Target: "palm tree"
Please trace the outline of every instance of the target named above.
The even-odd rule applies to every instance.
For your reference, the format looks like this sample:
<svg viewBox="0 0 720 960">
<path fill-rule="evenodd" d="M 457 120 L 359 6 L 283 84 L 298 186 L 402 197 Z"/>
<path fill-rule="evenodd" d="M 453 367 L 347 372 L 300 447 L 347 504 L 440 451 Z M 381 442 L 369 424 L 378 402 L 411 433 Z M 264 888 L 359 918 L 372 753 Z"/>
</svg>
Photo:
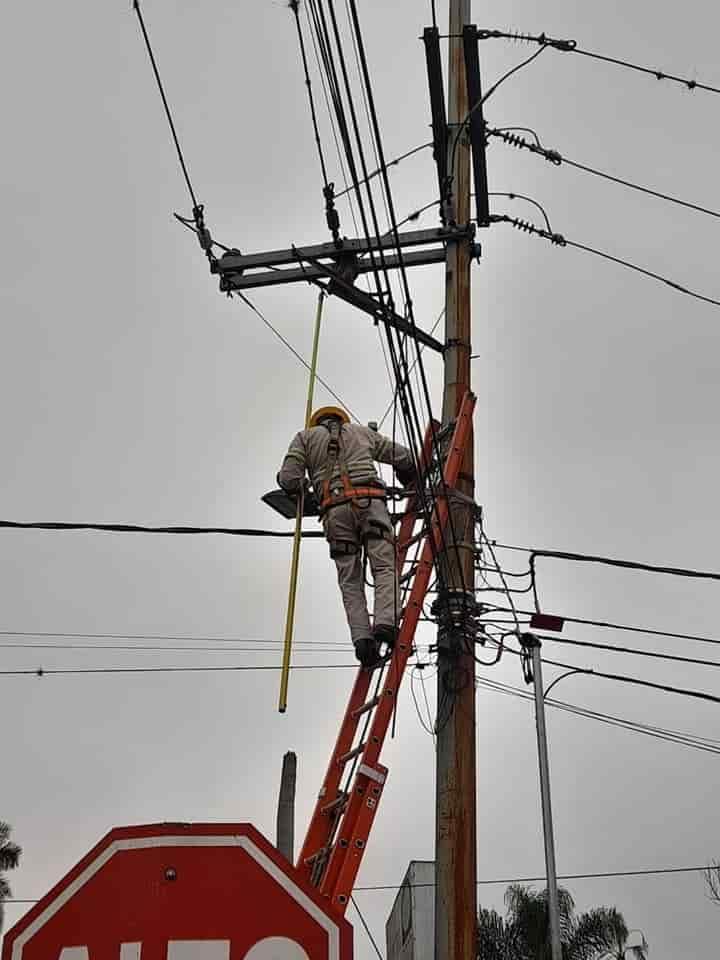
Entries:
<svg viewBox="0 0 720 960">
<path fill-rule="evenodd" d="M 478 916 L 477 960 L 551 960 L 547 890 L 538 892 L 520 885 L 511 885 L 505 895 L 507 914 L 505 920 L 494 910 L 481 909 Z M 604 958 L 646 960 L 648 948 L 644 936 L 640 946 L 627 946 L 629 932 L 623 917 L 616 908 L 598 908 L 576 917 L 573 899 L 567 890 L 558 888 L 561 937 L 563 960 L 600 960 Z"/>
<path fill-rule="evenodd" d="M 10 833 L 11 829 L 9 825 L 0 821 L 0 933 L 2 929 L 4 916 L 3 901 L 9 898 L 11 894 L 10 887 L 3 875 L 4 871 L 18 867 L 21 852 L 21 848 L 10 840 Z"/>
</svg>

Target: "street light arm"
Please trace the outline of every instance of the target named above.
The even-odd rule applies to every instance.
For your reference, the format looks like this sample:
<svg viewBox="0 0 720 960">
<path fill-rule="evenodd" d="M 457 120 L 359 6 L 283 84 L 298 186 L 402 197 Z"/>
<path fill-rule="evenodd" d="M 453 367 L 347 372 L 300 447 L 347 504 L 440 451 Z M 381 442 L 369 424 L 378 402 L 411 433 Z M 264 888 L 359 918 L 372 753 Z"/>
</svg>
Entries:
<svg viewBox="0 0 720 960">
<path fill-rule="evenodd" d="M 545 690 L 543 694 L 543 699 L 546 699 L 551 689 L 563 679 L 571 675 L 576 674 L 587 673 L 587 670 L 579 668 L 575 668 L 565 672 L 551 682 Z"/>
</svg>

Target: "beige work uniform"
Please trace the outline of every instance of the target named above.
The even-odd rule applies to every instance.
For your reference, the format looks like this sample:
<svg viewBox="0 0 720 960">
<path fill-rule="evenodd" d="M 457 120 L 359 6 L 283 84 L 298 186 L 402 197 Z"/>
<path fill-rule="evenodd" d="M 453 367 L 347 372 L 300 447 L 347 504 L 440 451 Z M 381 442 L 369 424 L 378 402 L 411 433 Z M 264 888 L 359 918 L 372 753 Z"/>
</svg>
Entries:
<svg viewBox="0 0 720 960">
<path fill-rule="evenodd" d="M 330 545 L 330 554 L 336 565 L 339 585 L 353 642 L 371 635 L 370 620 L 364 586 L 362 554 L 364 544 L 374 583 L 374 625 L 397 626 L 399 614 L 399 596 L 392 523 L 384 499 L 365 497 L 334 505 L 327 509 L 322 518 L 325 535 Z M 409 450 L 367 427 L 343 423 L 339 436 L 340 449 L 330 480 L 330 492 L 343 492 L 340 469 L 344 464 L 353 487 L 383 486 L 375 467 L 375 462 L 388 463 L 402 470 L 413 469 L 412 457 Z M 322 425 L 301 431 L 293 439 L 278 476 L 279 485 L 291 493 L 299 490 L 307 470 L 318 502 L 323 499 L 323 485 L 333 461 L 327 449 L 331 436 L 329 429 Z"/>
</svg>

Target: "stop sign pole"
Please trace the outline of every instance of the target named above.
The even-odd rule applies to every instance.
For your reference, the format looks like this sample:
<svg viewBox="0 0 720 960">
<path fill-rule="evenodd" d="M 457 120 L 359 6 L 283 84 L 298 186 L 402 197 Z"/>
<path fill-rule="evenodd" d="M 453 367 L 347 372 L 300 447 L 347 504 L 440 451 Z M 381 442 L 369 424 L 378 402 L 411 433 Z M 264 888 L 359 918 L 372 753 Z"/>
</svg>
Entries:
<svg viewBox="0 0 720 960">
<path fill-rule="evenodd" d="M 337 916 L 266 839 L 250 824 L 156 824 L 114 828 L 6 934 L 0 960 L 352 960 L 352 927 L 343 917 Z"/>
</svg>

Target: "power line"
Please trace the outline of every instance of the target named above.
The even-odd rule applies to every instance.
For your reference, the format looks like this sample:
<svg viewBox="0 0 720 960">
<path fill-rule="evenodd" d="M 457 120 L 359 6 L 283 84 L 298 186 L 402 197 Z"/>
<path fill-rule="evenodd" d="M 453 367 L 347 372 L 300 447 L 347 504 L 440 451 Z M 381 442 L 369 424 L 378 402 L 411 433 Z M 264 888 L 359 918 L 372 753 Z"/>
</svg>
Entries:
<svg viewBox="0 0 720 960">
<path fill-rule="evenodd" d="M 692 91 L 698 89 L 717 94 L 720 94 L 720 88 L 705 84 L 698 81 L 676 76 L 655 68 L 651 68 L 620 59 L 611 57 L 582 49 L 576 47 L 572 52 L 580 55 L 614 64 L 631 70 L 644 73 L 653 76 L 659 80 L 667 80 L 681 84 Z"/>
<path fill-rule="evenodd" d="M 552 234 L 552 230 L 548 216 L 543 206 L 537 201 L 531 197 L 514 192 L 489 192 L 487 196 L 503 196 L 512 200 L 519 199 L 530 203 L 536 207 L 541 213 L 545 221 L 548 232 Z"/>
<path fill-rule="evenodd" d="M 558 880 L 580 880 L 673 875 L 688 873 L 704 873 L 708 865 L 696 866 L 657 868 L 587 873 L 569 874 L 558 876 Z M 398 884 L 374 884 L 354 887 L 355 892 L 388 891 L 397 891 L 403 888 L 415 889 L 433 887 L 435 883 Z M 483 879 L 477 881 L 477 885 L 508 885 L 514 883 L 546 882 L 546 874 L 537 876 L 532 876 L 505 878 Z M 2 903 L 21 903 L 33 904 L 38 903 L 40 899 L 26 899 L 6 898 Z"/>
<path fill-rule="evenodd" d="M 356 0 L 349 0 L 371 118 L 371 127 L 379 159 L 391 230 L 395 240 L 406 313 L 413 331 L 416 327 L 413 305 L 402 246 L 399 238 L 398 225 L 381 136 L 368 65 L 362 37 Z M 427 376 L 418 343 L 413 337 L 416 351 L 416 367 L 419 374 L 421 395 L 424 399 L 430 426 L 431 443 L 438 462 L 443 463 L 433 422 L 433 412 Z M 456 567 L 463 581 L 464 577 L 452 512 L 448 516 L 448 529 L 450 544 L 456 554 Z M 412 392 L 408 390 L 410 402 L 405 416 L 412 412 L 417 432 L 418 450 L 422 441 L 422 433 Z M 397 379 L 399 388 L 410 382 L 410 372 L 404 352 L 404 341 L 401 347 L 400 358 L 403 364 L 402 377 Z M 437 493 L 431 480 L 430 500 L 434 508 L 437 504 Z M 436 564 L 438 559 L 435 541 L 431 536 L 430 542 Z M 440 532 L 443 553 L 447 550 L 445 531 Z M 442 472 L 439 484 L 444 495 L 448 493 Z"/>
<path fill-rule="evenodd" d="M 307 370 L 311 371 L 310 365 L 304 358 L 264 315 L 248 297 L 240 291 L 235 291 L 236 295 L 252 310 L 271 331 L 291 352 L 303 365 Z M 360 422 L 359 418 L 353 413 L 349 406 L 317 372 L 315 378 L 330 394 L 331 396 L 339 402 L 358 423 Z"/>
<path fill-rule="evenodd" d="M 356 4 L 350 0 L 349 12 L 369 116 L 373 143 L 379 165 L 388 215 L 395 244 L 404 294 L 406 317 L 414 330 L 415 322 L 407 277 L 389 180 Z M 410 449 L 414 452 L 422 443 L 422 433 L 416 400 L 410 387 L 410 375 L 407 368 L 406 339 L 397 335 L 398 343 L 393 339 L 393 328 L 382 316 L 395 378 L 399 387 L 399 399 Z M 376 237 L 381 236 L 375 203 L 369 181 L 369 175 L 336 17 L 332 0 L 329 1 L 329 9 L 348 106 L 363 176 L 367 191 L 368 208 Z M 379 268 L 375 266 L 368 219 L 364 211 L 359 179 L 346 124 L 344 142 L 364 230 L 370 247 L 371 257 L 379 301 L 387 305 L 388 311 L 394 309 L 391 285 L 382 244 L 378 244 Z M 432 409 L 424 366 L 418 354 L 418 367 L 421 376 L 423 397 L 432 423 Z M 344 110 L 338 88 L 335 106 L 340 127 L 344 122 Z M 315 23 L 322 26 L 328 48 L 330 44 L 327 27 L 319 4 L 320 17 Z M 430 493 L 431 507 L 437 502 L 434 481 L 430 478 Z M 424 515 L 429 515 L 424 489 L 420 491 Z M 433 429 L 432 438 L 435 456 L 440 460 L 436 435 Z M 379 269 L 384 276 L 386 294 L 382 290 Z M 451 516 L 449 525 L 453 542 L 455 538 Z M 434 540 L 430 540 L 434 558 L 436 553 Z M 329 69 L 335 67 L 325 58 Z M 441 532 L 444 550 L 445 533 Z M 417 350 L 417 342 L 414 335 L 412 339 Z M 441 477 L 440 486 L 445 486 Z M 315 8 L 315 0 L 310 4 Z"/>
<path fill-rule="evenodd" d="M 361 921 L 363 927 L 374 949 L 376 954 L 380 960 L 383 960 L 382 955 L 365 919 L 353 895 L 351 893 L 351 901 Z"/>
<path fill-rule="evenodd" d="M 539 50 L 510 69 L 498 79 L 484 95 L 475 103 L 470 108 L 467 114 L 458 128 L 453 141 L 449 170 L 454 170 L 455 160 L 458 145 L 462 137 L 464 132 L 476 110 L 481 110 L 483 105 L 495 92 L 503 83 L 517 72 L 537 59 L 544 51 L 545 47 L 541 46 Z"/>
<path fill-rule="evenodd" d="M 201 534 L 214 534 L 249 537 L 272 538 L 285 538 L 294 536 L 293 532 L 277 531 L 252 528 L 208 527 L 182 526 L 151 526 L 132 524 L 110 523 L 38 522 L 25 522 L 0 520 L 0 529 L 33 529 L 55 531 L 80 531 L 84 530 L 123 533 L 178 534 L 182 535 Z M 302 531 L 302 538 L 323 538 L 324 534 L 320 531 Z"/>
<path fill-rule="evenodd" d="M 676 639 L 682 639 L 720 645 L 720 640 L 700 635 L 680 633 L 648 628 L 626 625 L 608 621 L 601 621 L 567 616 L 563 615 L 561 619 L 565 622 L 619 630 L 620 631 L 639 633 Z M 492 606 L 492 607 L 485 606 L 487 610 L 512 613 L 510 608 Z M 518 613 L 523 615 L 532 616 L 535 611 L 518 609 Z"/>
<path fill-rule="evenodd" d="M 647 67 L 633 62 L 578 48 L 575 40 L 549 38 L 544 32 L 538 35 L 525 33 L 483 29 L 478 31 L 478 38 L 482 40 L 499 38 L 515 41 L 521 41 L 538 43 L 543 47 L 551 47 L 562 52 L 572 53 L 606 62 L 652 76 L 659 80 L 667 80 L 681 84 L 691 91 L 698 89 L 713 93 L 720 94 L 720 88 L 705 84 L 698 81 L 670 74 L 660 69 Z"/>
<path fill-rule="evenodd" d="M 611 715 L 548 697 L 545 704 L 554 709 L 597 721 L 665 741 L 720 755 L 720 741 L 681 732 Z M 476 683 L 494 692 L 515 697 L 534 703 L 534 696 L 519 688 L 485 678 L 476 677 Z"/>
<path fill-rule="evenodd" d="M 715 306 L 720 306 L 720 301 L 692 290 L 659 274 L 648 270 L 633 263 L 580 243 L 566 239 L 566 245 L 592 254 L 618 264 L 662 283 L 683 294 Z"/>
<path fill-rule="evenodd" d="M 171 673 L 269 671 L 277 671 L 282 669 L 281 665 L 269 665 L 182 666 L 159 667 L 109 667 L 87 668 L 44 668 L 9 670 L 0 670 L 0 676 L 36 676 L 41 677 L 49 675 L 75 675 Z M 359 665 L 355 664 L 291 664 L 290 669 L 296 670 L 357 669 Z"/>
<path fill-rule="evenodd" d="M 327 109 L 333 139 L 339 163 L 340 172 L 346 189 L 339 194 L 335 194 L 335 199 L 349 192 L 351 188 L 348 183 L 348 179 L 345 162 L 338 137 L 336 123 L 330 103 L 328 92 L 328 86 L 322 68 L 318 47 L 309 9 L 306 2 L 305 10 L 309 31 L 325 104 Z M 350 213 L 356 235 L 359 236 L 359 229 L 352 195 L 348 197 Z M 382 348 L 389 380 L 392 389 L 392 379 L 388 365 L 381 333 L 378 327 L 378 338 Z M 364 276 L 368 292 L 371 293 L 372 279 L 368 276 Z M 402 156 L 395 161 L 400 162 Z"/>
<path fill-rule="evenodd" d="M 184 641 L 198 643 L 225 643 L 229 644 L 254 642 L 259 643 L 276 643 L 282 647 L 283 641 L 279 640 L 275 641 L 262 638 L 207 636 L 167 634 L 132 634 L 110 633 L 80 633 L 76 632 L 0 630 L 0 637 L 37 637 L 67 639 L 135 640 L 142 641 L 162 641 L 175 642 Z M 295 641 L 300 644 L 314 645 L 331 645 L 346 646 L 345 642 L 328 640 L 316 641 L 311 640 L 305 641 Z M 94 644 L 93 649 L 109 649 Z"/>
<path fill-rule="evenodd" d="M 484 104 L 499 87 L 504 82 L 521 69 L 532 62 L 546 49 L 542 46 L 539 50 L 509 70 L 497 80 L 483 96 L 480 102 Z M 478 106 L 476 103 L 471 109 L 471 114 Z M 469 114 L 463 124 L 463 127 L 469 118 L 470 114 Z"/>
<path fill-rule="evenodd" d="M 0 651 L 16 649 L 67 650 L 79 650 L 101 652 L 109 651 L 176 652 L 218 652 L 228 655 L 240 653 L 253 653 L 276 652 L 283 647 L 280 641 L 263 641 L 265 645 L 256 647 L 220 646 L 210 646 L 188 645 L 184 646 L 170 645 L 151 645 L 67 644 L 17 643 L 0 642 Z M 347 652 L 348 645 L 339 643 L 333 644 L 329 643 L 299 650 L 300 653 L 330 653 L 343 654 Z"/>
<path fill-rule="evenodd" d="M 563 162 L 568 165 L 651 196 L 703 213 L 716 218 L 720 218 L 720 213 L 711 209 L 702 206 L 661 192 L 604 172 L 564 157 Z"/>
<path fill-rule="evenodd" d="M 543 636 L 542 639 L 559 643 L 568 644 L 613 652 L 617 652 L 668 660 L 695 665 L 715 667 L 720 667 L 720 662 L 686 657 L 652 651 L 645 651 L 634 648 L 583 641 L 557 636 Z"/>
<path fill-rule="evenodd" d="M 555 150 L 542 147 L 536 133 L 525 127 L 525 131 L 532 132 L 537 142 L 531 144 L 522 137 L 516 135 L 512 132 L 522 128 L 495 128 L 486 130 L 488 136 L 497 137 L 507 144 L 522 149 L 526 149 L 535 154 L 543 157 L 550 162 L 557 166 L 565 164 L 631 189 L 716 218 L 720 218 L 720 213 L 711 209 L 653 189 L 569 159 Z"/>
<path fill-rule="evenodd" d="M 703 872 L 708 868 L 705 864 L 701 866 L 661 868 L 636 870 L 570 874 L 558 876 L 559 880 L 570 880 L 599 879 L 642 876 L 653 876 Z M 515 877 L 494 879 L 477 880 L 477 886 L 483 885 L 542 882 L 546 881 L 546 874 L 538 876 Z M 399 890 L 404 887 L 418 888 L 435 886 L 434 883 L 421 883 L 419 884 L 378 884 L 354 887 L 355 891 Z"/>
<path fill-rule="evenodd" d="M 325 188 L 328 188 L 328 176 L 319 130 L 317 116 L 310 77 L 308 64 L 299 13 L 299 0 L 289 0 L 288 6 L 294 14 L 304 74 L 304 80 L 307 90 L 310 110 L 316 144 Z"/>
<path fill-rule="evenodd" d="M 393 159 L 386 163 L 387 168 L 397 165 L 404 160 L 423 150 L 433 146 L 433 142 L 430 141 L 417 146 Z M 381 174 L 383 167 L 380 167 L 370 172 L 367 177 L 358 181 L 358 185 L 363 185 Z M 347 187 L 335 195 L 337 200 L 351 191 L 355 187 Z"/>
<path fill-rule="evenodd" d="M 378 424 L 378 429 L 381 429 L 389 414 L 396 404 L 397 400 L 397 394 L 399 387 L 396 386 L 392 399 L 385 410 L 381 419 Z M 431 334 L 433 333 L 445 315 L 445 310 L 444 306 L 429 332 Z M 417 356 L 410 366 L 408 372 L 412 373 L 418 362 Z M 421 345 L 418 346 L 418 355 L 423 351 L 424 347 Z M 433 206 L 437 202 L 433 202 Z"/>
<path fill-rule="evenodd" d="M 136 12 L 150 60 L 161 97 L 184 178 L 193 204 L 194 212 L 199 209 L 195 193 L 192 186 L 175 127 L 170 109 L 165 93 L 157 65 L 140 7 L 139 0 L 133 0 L 133 8 Z"/>
<path fill-rule="evenodd" d="M 710 579 L 720 581 L 720 573 L 677 567 L 662 566 L 636 561 L 632 561 L 595 555 L 511 545 L 500 543 L 496 540 L 491 540 L 492 545 L 497 548 L 523 552 L 539 557 L 543 557 L 583 562 L 589 562 L 642 571 L 653 572 L 692 578 Z"/>
<path fill-rule="evenodd" d="M 505 215 L 491 215 L 491 222 L 498 223 L 507 223 L 524 232 L 541 237 L 560 247 L 574 247 L 625 267 L 662 283 L 681 293 L 704 302 L 720 307 L 720 301 L 694 291 L 668 278 L 628 261 L 592 247 L 568 239 L 561 234 L 544 230 L 527 221 Z"/>
<path fill-rule="evenodd" d="M 720 703 L 720 696 L 688 688 L 680 688 L 625 675 L 619 675 L 598 670 L 560 662 L 543 657 L 542 663 L 573 671 L 577 673 L 615 681 L 681 695 L 692 698 L 715 703 Z M 521 657 L 523 652 L 510 647 L 505 647 L 508 651 Z"/>
</svg>

